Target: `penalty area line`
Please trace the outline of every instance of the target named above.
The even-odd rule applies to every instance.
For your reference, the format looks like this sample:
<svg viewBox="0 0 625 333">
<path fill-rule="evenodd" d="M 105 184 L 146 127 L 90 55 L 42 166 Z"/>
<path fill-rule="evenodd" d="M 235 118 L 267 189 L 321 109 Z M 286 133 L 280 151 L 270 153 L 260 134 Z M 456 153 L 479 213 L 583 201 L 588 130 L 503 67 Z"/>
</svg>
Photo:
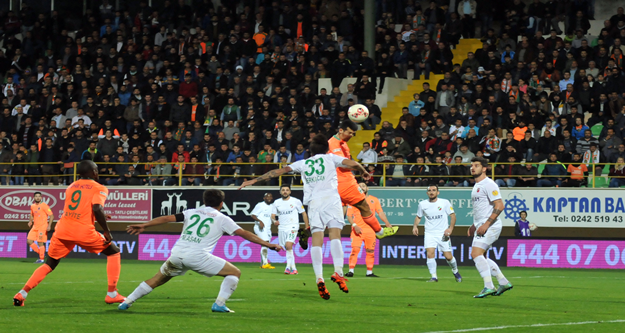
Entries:
<svg viewBox="0 0 625 333">
<path fill-rule="evenodd" d="M 427 333 L 447 333 L 470 332 L 478 331 L 499 330 L 503 330 L 513 328 L 536 328 L 540 327 L 561 326 L 586 325 L 596 324 L 611 323 L 625 323 L 625 320 L 619 319 L 617 320 L 604 320 L 576 322 L 558 323 L 537 324 L 525 325 L 511 325 L 505 326 L 483 327 L 464 329 L 451 330 L 443 331 L 436 331 L 424 332 Z"/>
</svg>

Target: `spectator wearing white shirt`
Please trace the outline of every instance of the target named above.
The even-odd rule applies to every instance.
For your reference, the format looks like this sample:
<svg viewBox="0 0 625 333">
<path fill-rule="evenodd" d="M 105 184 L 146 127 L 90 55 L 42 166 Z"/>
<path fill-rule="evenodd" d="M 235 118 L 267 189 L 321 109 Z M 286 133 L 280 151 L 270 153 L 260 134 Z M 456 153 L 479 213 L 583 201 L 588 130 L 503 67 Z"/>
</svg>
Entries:
<svg viewBox="0 0 625 333">
<path fill-rule="evenodd" d="M 357 155 L 357 159 L 364 165 L 371 164 L 376 164 L 378 161 L 378 156 L 376 151 L 370 148 L 370 143 L 366 142 L 364 143 L 363 144 L 363 150 Z"/>
<path fill-rule="evenodd" d="M 545 125 L 543 127 L 541 131 L 541 137 L 544 136 L 545 132 L 547 131 L 551 132 L 551 135 L 554 136 L 556 135 L 556 127 L 555 129 L 552 125 L 552 121 L 549 119 L 545 121 Z"/>
<path fill-rule="evenodd" d="M 21 99 L 19 104 L 14 107 L 12 111 L 11 115 L 14 116 L 18 114 L 17 107 L 22 108 L 24 114 L 28 114 L 28 110 L 29 110 L 31 106 L 27 103 L 26 99 Z"/>
<path fill-rule="evenodd" d="M 77 115 L 72 118 L 72 126 L 76 128 L 77 126 L 78 128 L 78 121 L 82 119 L 83 120 L 86 127 L 90 126 L 92 122 L 90 118 L 86 115 L 84 113 L 83 109 L 78 109 L 77 111 Z"/>
<path fill-rule="evenodd" d="M 50 119 L 56 122 L 56 126 L 59 130 L 60 129 L 64 128 L 65 122 L 67 118 L 62 114 L 62 110 L 60 107 L 56 107 L 53 112 L 54 112 L 55 115 Z"/>
</svg>

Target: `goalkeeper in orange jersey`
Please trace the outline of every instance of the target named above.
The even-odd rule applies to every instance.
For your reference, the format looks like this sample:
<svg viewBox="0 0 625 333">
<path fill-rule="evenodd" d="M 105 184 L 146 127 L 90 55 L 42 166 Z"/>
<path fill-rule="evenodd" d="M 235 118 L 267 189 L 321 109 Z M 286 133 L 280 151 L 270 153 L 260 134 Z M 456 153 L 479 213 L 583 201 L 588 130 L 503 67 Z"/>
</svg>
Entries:
<svg viewBox="0 0 625 333">
<path fill-rule="evenodd" d="M 350 206 L 347 211 L 347 218 L 352 226 L 352 231 L 351 235 L 352 243 L 352 249 L 349 260 L 349 272 L 345 275 L 351 278 L 354 274 L 354 269 L 356 265 L 363 241 L 365 243 L 367 277 L 379 277 L 372 273 L 375 257 L 376 236 L 374 230 L 367 224 L 363 220 L 360 211 L 354 207 Z M 386 226 L 390 228 L 390 224 L 382 209 L 378 198 L 368 194 L 368 186 L 364 183 L 359 183 L 358 185 L 365 195 L 365 199 L 373 213 L 377 213 Z"/>
</svg>

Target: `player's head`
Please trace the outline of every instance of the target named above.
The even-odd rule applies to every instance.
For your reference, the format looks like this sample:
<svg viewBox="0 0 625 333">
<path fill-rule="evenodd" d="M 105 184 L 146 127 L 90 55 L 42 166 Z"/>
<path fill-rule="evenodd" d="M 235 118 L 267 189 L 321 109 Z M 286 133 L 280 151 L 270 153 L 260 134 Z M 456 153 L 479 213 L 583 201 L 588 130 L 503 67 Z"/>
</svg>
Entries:
<svg viewBox="0 0 625 333">
<path fill-rule="evenodd" d="M 97 166 L 93 161 L 89 160 L 84 160 L 79 163 L 79 164 L 77 168 L 77 172 L 81 178 L 90 178 L 97 181 L 99 178 Z"/>
<path fill-rule="evenodd" d="M 283 199 L 287 199 L 290 197 L 291 191 L 290 186 L 285 184 L 283 184 L 280 188 L 280 193 Z"/>
<path fill-rule="evenodd" d="M 438 185 L 429 185 L 426 191 L 428 198 L 432 201 L 436 199 L 439 194 L 439 190 Z"/>
<path fill-rule="evenodd" d="M 325 154 L 328 152 L 329 148 L 328 139 L 322 134 L 318 134 L 314 137 L 313 138 L 309 148 L 312 156 L 319 154 Z"/>
<path fill-rule="evenodd" d="M 346 119 L 342 123 L 339 127 L 337 136 L 343 141 L 347 142 L 348 141 L 354 136 L 358 128 L 358 127 L 355 123 L 350 120 Z"/>
<path fill-rule="evenodd" d="M 485 158 L 481 157 L 475 157 L 471 159 L 471 173 L 475 179 L 483 175 L 486 171 L 487 165 L 488 167 L 488 162 Z"/>
<path fill-rule="evenodd" d="M 214 189 L 207 189 L 203 194 L 203 201 L 205 206 L 214 208 L 218 210 L 221 210 L 225 196 L 224 192 L 222 190 Z"/>
<path fill-rule="evenodd" d="M 42 196 L 41 192 L 35 192 L 33 196 L 34 200 L 36 203 L 40 203 L 42 200 Z"/>
<path fill-rule="evenodd" d="M 368 187 L 365 182 L 362 182 L 358 183 L 358 184 L 363 193 L 366 195 L 368 194 Z"/>
<path fill-rule="evenodd" d="M 525 220 L 527 216 L 527 212 L 524 210 L 519 213 L 521 219 Z"/>
<path fill-rule="evenodd" d="M 273 195 L 270 193 L 268 192 L 264 194 L 263 199 L 266 204 L 271 204 L 271 203 L 273 200 Z"/>
</svg>

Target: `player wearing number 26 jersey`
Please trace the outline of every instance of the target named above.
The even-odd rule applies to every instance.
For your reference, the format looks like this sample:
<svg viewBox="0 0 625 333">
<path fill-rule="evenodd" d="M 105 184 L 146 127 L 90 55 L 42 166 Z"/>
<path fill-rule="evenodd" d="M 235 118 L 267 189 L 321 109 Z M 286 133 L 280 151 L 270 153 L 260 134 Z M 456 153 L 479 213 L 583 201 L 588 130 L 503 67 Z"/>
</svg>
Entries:
<svg viewBox="0 0 625 333">
<path fill-rule="evenodd" d="M 72 183 L 65 192 L 66 197 L 62 216 L 55 228 L 55 232 L 51 239 L 48 252 L 49 259 L 35 271 L 24 287 L 14 298 L 14 305 L 22 307 L 29 291 L 37 286 L 49 273 L 53 271 L 62 259 L 73 250 L 76 245 L 92 253 L 101 253 L 107 255 L 108 291 L 104 301 L 109 304 L 122 302 L 125 298 L 117 293 L 117 284 L 121 269 L 119 248 L 111 242 L 112 238 L 108 229 L 104 207 L 108 193 L 108 189 L 96 181 L 99 179 L 97 165 L 91 161 L 81 161 L 76 169 L 81 178 Z M 103 234 L 97 232 L 94 225 L 96 220 L 103 229 Z"/>
<path fill-rule="evenodd" d="M 229 217 L 220 212 L 223 205 L 224 193 L 220 190 L 213 189 L 204 191 L 203 200 L 206 207 L 191 209 L 175 215 L 162 216 L 144 224 L 127 226 L 127 231 L 132 234 L 139 234 L 149 227 L 171 222 L 183 222 L 183 230 L 179 239 L 173 248 L 170 256 L 154 277 L 141 283 L 126 299 L 118 308 L 125 311 L 137 300 L 147 295 L 155 288 L 165 283 L 175 276 L 184 275 L 189 269 L 208 278 L 217 275 L 224 277 L 218 296 L 212 307 L 212 312 L 234 312 L 224 305 L 237 287 L 241 273 L 239 269 L 223 259 L 211 254 L 218 241 L 224 233 L 241 236 L 247 240 L 278 251 L 282 248 L 278 245 L 270 244 L 251 233 L 242 229 Z"/>
</svg>

